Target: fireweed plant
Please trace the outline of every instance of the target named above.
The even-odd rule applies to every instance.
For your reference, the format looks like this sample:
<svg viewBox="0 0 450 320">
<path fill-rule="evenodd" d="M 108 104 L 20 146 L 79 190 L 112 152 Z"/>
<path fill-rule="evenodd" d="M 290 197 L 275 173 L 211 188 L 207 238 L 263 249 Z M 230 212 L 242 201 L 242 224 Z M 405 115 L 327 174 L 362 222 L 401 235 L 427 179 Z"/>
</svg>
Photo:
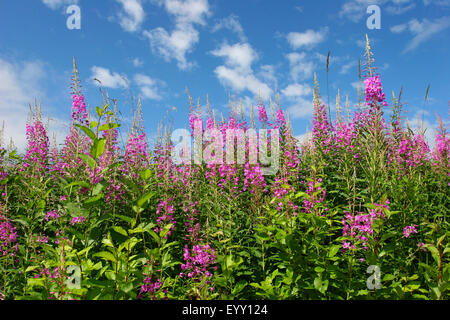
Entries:
<svg viewBox="0 0 450 320">
<path fill-rule="evenodd" d="M 279 170 L 273 175 L 263 175 L 263 165 L 250 159 L 250 151 L 256 146 L 247 138 L 241 148 L 234 140 L 234 153 L 245 150 L 244 163 L 224 161 L 175 163 L 172 158 L 175 147 L 170 128 L 162 127 L 155 147 L 150 151 L 144 130 L 139 100 L 132 127 L 123 146 L 119 144 L 120 126 L 115 102 L 104 96 L 103 103 L 89 113 L 81 87 L 75 62 L 73 71 L 71 127 L 62 147 L 50 143 L 39 107 L 35 107 L 26 126 L 27 146 L 24 156 L 0 145 L 0 299 L 394 299 L 449 299 L 449 235 L 450 137 L 442 119 L 433 149 L 427 144 L 423 132 L 413 132 L 402 120 L 401 95 L 394 96 L 390 105 L 383 90 L 381 75 L 376 73 L 373 55 L 367 42 L 365 70 L 361 80 L 365 91 L 357 112 L 345 120 L 339 114 L 332 120 L 321 100 L 317 80 L 314 89 L 314 113 L 311 138 L 301 145 L 294 139 L 288 118 L 282 109 L 271 103 L 270 109 L 259 103 L 247 121 L 237 106 L 219 120 L 211 111 L 202 119 L 190 99 L 189 125 L 192 133 L 215 129 L 224 136 L 231 130 L 267 129 L 269 146 L 274 136 L 279 138 Z M 380 271 L 380 289 L 370 289 L 367 284 L 369 266 L 378 266 Z M 197 150 L 217 159 L 227 147 L 224 137 L 223 150 L 213 149 L 208 139 L 203 140 Z M 392 108 L 392 118 L 383 116 L 387 108 Z"/>
</svg>

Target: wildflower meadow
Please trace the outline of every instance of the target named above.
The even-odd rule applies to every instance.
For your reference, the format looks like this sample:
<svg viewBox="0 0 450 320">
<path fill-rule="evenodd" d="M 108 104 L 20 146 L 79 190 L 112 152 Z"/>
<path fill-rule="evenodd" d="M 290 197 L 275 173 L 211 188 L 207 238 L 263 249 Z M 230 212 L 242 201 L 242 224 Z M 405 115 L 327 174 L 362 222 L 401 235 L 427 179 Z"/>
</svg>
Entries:
<svg viewBox="0 0 450 320">
<path fill-rule="evenodd" d="M 156 144 L 150 148 L 144 128 L 141 107 L 137 109 L 125 144 L 120 144 L 118 138 L 121 129 L 116 101 L 104 95 L 102 104 L 93 108 L 87 107 L 75 61 L 72 80 L 71 128 L 61 147 L 51 142 L 38 104 L 32 109 L 26 128 L 27 146 L 24 154 L 2 145 L 0 156 L 0 299 L 153 300 L 285 300 L 404 299 L 449 300 L 450 256 L 449 236 L 450 136 L 442 119 L 432 148 L 420 130 L 413 131 L 405 121 L 401 92 L 390 97 L 383 89 L 383 74 L 378 71 L 368 42 L 360 74 L 361 92 L 357 111 L 352 114 L 337 100 L 336 113 L 331 114 L 321 95 L 319 83 L 315 81 L 311 138 L 299 143 L 294 137 L 288 116 L 278 103 L 259 103 L 248 116 L 233 107 L 228 115 L 219 116 L 209 109 L 206 117 L 199 114 L 191 97 L 186 101 L 191 113 L 186 122 L 187 134 L 174 139 L 175 129 L 163 123 Z M 391 110 L 392 117 L 385 117 L 386 110 Z"/>
</svg>

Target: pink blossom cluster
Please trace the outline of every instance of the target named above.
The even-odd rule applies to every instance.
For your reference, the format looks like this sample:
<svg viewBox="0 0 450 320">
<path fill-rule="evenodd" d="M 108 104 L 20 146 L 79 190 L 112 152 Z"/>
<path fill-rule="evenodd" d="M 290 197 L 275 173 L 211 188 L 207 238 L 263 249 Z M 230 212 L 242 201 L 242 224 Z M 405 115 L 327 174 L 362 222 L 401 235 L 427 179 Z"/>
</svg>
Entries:
<svg viewBox="0 0 450 320">
<path fill-rule="evenodd" d="M 181 265 L 182 273 L 180 273 L 180 277 L 186 276 L 195 280 L 199 282 L 206 280 L 206 285 L 211 283 L 210 279 L 214 276 L 210 269 L 217 270 L 217 266 L 214 266 L 216 257 L 215 251 L 211 246 L 207 244 L 208 245 L 194 245 L 190 251 L 187 245 L 184 250 L 184 257 L 185 263 Z"/>
<path fill-rule="evenodd" d="M 169 201 L 164 200 L 160 200 L 160 201 L 157 207 L 157 211 L 156 212 L 158 216 L 157 221 L 157 227 L 155 228 L 155 232 L 161 232 L 163 229 L 165 225 L 172 224 L 172 225 L 165 238 L 166 239 L 170 236 L 175 227 L 176 222 L 173 216 L 174 212 L 173 199 L 171 196 L 168 200 Z"/>
<path fill-rule="evenodd" d="M 393 136 L 389 137 L 388 158 L 388 163 L 391 168 L 394 164 L 402 176 L 410 169 L 426 163 L 429 159 L 428 155 L 430 151 L 428 144 L 425 140 L 424 135 L 417 134 L 412 137 L 410 136 L 403 136 L 396 140 Z"/>
<path fill-rule="evenodd" d="M 86 125 L 87 126 L 89 124 L 87 111 L 83 95 L 76 95 L 76 94 L 72 96 L 72 114 L 71 116 L 73 121 L 82 125 Z"/>
<path fill-rule="evenodd" d="M 148 156 L 147 151 L 146 133 L 136 134 L 132 133 L 129 138 L 127 143 L 125 152 L 124 157 L 124 165 L 123 169 L 122 169 L 124 173 L 131 173 L 133 177 L 137 178 L 138 174 L 139 173 L 135 172 L 136 168 L 140 168 L 145 167 L 146 160 Z"/>
<path fill-rule="evenodd" d="M 389 209 L 388 204 L 390 203 L 388 199 L 384 204 L 380 204 L 374 203 L 376 209 L 370 209 L 368 214 L 361 213 L 357 215 L 353 215 L 349 212 L 345 212 L 345 218 L 342 219 L 343 226 L 343 236 L 348 237 L 348 240 L 343 240 L 343 250 L 345 251 L 349 249 L 357 249 L 361 245 L 364 250 L 368 250 L 368 242 L 373 236 L 374 232 L 373 228 L 373 224 L 376 219 L 381 219 L 385 217 L 385 214 L 383 213 L 383 209 Z"/>
<path fill-rule="evenodd" d="M 15 228 L 8 218 L 0 214 L 0 254 L 4 256 L 9 255 L 14 258 L 16 252 L 18 251 L 17 234 L 16 226 Z"/>
<path fill-rule="evenodd" d="M 337 149 L 337 150 L 341 150 L 350 154 L 355 154 L 356 148 L 358 144 L 357 139 L 357 133 L 355 129 L 355 125 L 353 122 L 348 124 L 342 122 L 338 122 L 336 126 L 335 134 L 334 139 L 334 143 Z"/>
<path fill-rule="evenodd" d="M 73 217 L 71 221 L 72 226 L 74 226 L 76 224 L 82 224 L 87 221 L 85 217 L 83 216 L 76 216 L 78 217 Z"/>
<path fill-rule="evenodd" d="M 309 197 L 304 198 L 303 204 L 305 209 L 305 212 L 310 213 L 315 213 L 318 215 L 320 214 L 320 210 L 318 210 L 319 206 L 323 207 L 323 211 L 328 212 L 328 207 L 324 206 L 324 202 L 326 194 L 326 190 L 321 186 L 322 178 L 318 178 L 317 180 L 311 180 L 306 183 L 308 187 L 306 192 Z"/>
<path fill-rule="evenodd" d="M 46 268 L 43 268 L 38 271 L 40 272 L 35 275 L 35 278 L 39 278 L 44 277 L 44 278 L 48 277 L 55 280 L 57 279 L 61 279 L 61 274 L 60 269 L 59 267 L 55 267 L 51 272 L 50 269 Z"/>
<path fill-rule="evenodd" d="M 433 159 L 435 160 L 434 164 L 437 165 L 439 164 L 445 166 L 443 167 L 448 167 L 450 162 L 450 135 L 444 131 L 437 134 L 435 140 L 435 148 L 433 154 Z"/>
<path fill-rule="evenodd" d="M 262 173 L 261 166 L 259 163 L 252 165 L 247 162 L 244 166 L 244 186 L 243 191 L 249 190 L 254 195 L 257 190 L 261 190 L 263 192 L 268 192 L 265 188 L 267 185 L 265 181 Z"/>
<path fill-rule="evenodd" d="M 48 243 L 49 237 L 47 236 L 37 236 L 36 241 L 38 243 Z"/>
<path fill-rule="evenodd" d="M 156 295 L 160 289 L 161 289 L 163 284 L 159 279 L 153 280 L 152 277 L 146 276 L 144 279 L 143 283 L 145 284 L 141 285 L 140 291 L 138 295 L 138 299 L 142 299 L 144 294 L 148 294 L 151 298 L 152 300 L 156 300 Z M 167 289 L 163 289 L 163 291 L 167 296 Z"/>
<path fill-rule="evenodd" d="M 279 128 L 284 128 L 286 126 L 286 122 L 284 113 L 282 109 L 278 109 L 276 112 L 276 123 L 277 123 L 276 127 Z"/>
<path fill-rule="evenodd" d="M 312 133 L 313 137 L 313 141 L 316 147 L 320 148 L 324 154 L 328 154 L 330 152 L 332 144 L 332 127 L 327 118 L 327 114 L 325 109 L 325 105 L 316 106 L 314 115 Z"/>
<path fill-rule="evenodd" d="M 186 215 L 185 228 L 186 226 L 186 233 L 185 240 L 195 243 L 202 239 L 199 238 L 200 228 L 200 223 L 198 222 L 198 218 L 199 212 L 196 208 L 198 201 L 193 202 L 188 200 L 188 203 L 183 202 L 183 210 Z"/>
<path fill-rule="evenodd" d="M 46 169 L 48 159 L 49 149 L 49 140 L 45 129 L 41 121 L 36 120 L 31 124 L 26 124 L 26 134 L 28 142 L 28 145 L 26 150 L 24 168 L 31 166 L 29 165 L 37 164 L 37 170 L 42 171 Z"/>
<path fill-rule="evenodd" d="M 406 226 L 404 229 L 403 234 L 405 238 L 408 238 L 411 234 L 418 233 L 417 229 L 416 231 L 416 226 L 418 225 L 409 225 L 411 226 Z"/>
<path fill-rule="evenodd" d="M 381 80 L 379 75 L 374 76 L 366 78 L 364 82 L 365 84 L 365 95 L 366 101 L 368 106 L 374 106 L 378 103 L 382 103 L 383 106 L 388 106 L 387 102 L 385 100 L 385 95 L 382 90 Z"/>
<path fill-rule="evenodd" d="M 261 124 L 262 123 L 267 123 L 268 119 L 265 106 L 263 105 L 258 105 L 258 118 Z"/>
<path fill-rule="evenodd" d="M 55 220 L 59 218 L 60 216 L 57 210 L 55 209 L 53 210 L 52 210 L 46 213 L 46 217 L 45 220 L 47 221 L 51 220 Z"/>
</svg>

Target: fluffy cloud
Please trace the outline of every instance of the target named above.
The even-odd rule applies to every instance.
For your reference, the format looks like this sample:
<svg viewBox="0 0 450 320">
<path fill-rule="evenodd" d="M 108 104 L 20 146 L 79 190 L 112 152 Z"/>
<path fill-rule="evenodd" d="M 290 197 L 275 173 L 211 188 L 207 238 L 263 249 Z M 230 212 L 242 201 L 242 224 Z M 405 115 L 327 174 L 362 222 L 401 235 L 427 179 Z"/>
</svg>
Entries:
<svg viewBox="0 0 450 320">
<path fill-rule="evenodd" d="M 320 30 L 316 31 L 310 29 L 302 33 L 298 32 L 291 32 L 287 35 L 287 39 L 289 43 L 293 49 L 298 49 L 303 47 L 310 48 L 324 41 L 327 33 L 328 33 L 328 28 L 326 27 Z"/>
<path fill-rule="evenodd" d="M 305 52 L 300 53 L 294 52 L 286 55 L 289 62 L 290 68 L 290 75 L 292 79 L 296 82 L 301 79 L 306 79 L 311 77 L 313 73 L 315 67 L 315 63 L 308 58 Z"/>
<path fill-rule="evenodd" d="M 227 29 L 237 34 L 241 42 L 246 42 L 247 40 L 242 26 L 239 21 L 238 17 L 234 15 L 231 15 L 221 20 L 217 23 L 216 23 L 212 29 L 212 32 L 216 32 L 222 29 Z"/>
<path fill-rule="evenodd" d="M 27 115 L 29 112 L 29 105 L 33 105 L 36 97 L 38 103 L 43 100 L 43 109 L 48 110 L 46 103 L 48 99 L 42 84 L 47 81 L 46 74 L 48 70 L 44 63 L 37 61 L 13 62 L 0 58 L 0 128 L 4 120 L 5 126 L 5 130 L 3 138 L 4 145 L 8 145 L 11 139 L 20 152 L 24 151 L 27 145 L 26 132 Z M 65 122 L 53 114 L 49 126 L 49 137 L 52 142 L 53 135 L 60 143 L 67 132 L 67 126 Z M 42 121 L 47 124 L 45 116 Z"/>
<path fill-rule="evenodd" d="M 258 59 L 258 56 L 249 43 L 237 43 L 233 45 L 229 45 L 225 42 L 221 47 L 211 52 L 215 56 L 224 58 L 227 65 L 234 68 L 238 69 L 244 72 L 247 72 L 251 70 L 251 65 L 254 61 Z"/>
<path fill-rule="evenodd" d="M 101 86 L 109 88 L 113 88 L 113 89 L 121 87 L 125 88 L 128 87 L 128 80 L 125 75 L 121 75 L 115 72 L 111 73 L 109 69 L 97 66 L 93 66 L 91 69 L 92 74 L 91 77 L 92 81 L 97 85 L 99 85 L 98 81 L 94 80 L 97 79 L 100 81 Z"/>
<path fill-rule="evenodd" d="M 292 118 L 306 118 L 311 116 L 313 112 L 312 95 L 312 88 L 306 84 L 295 83 L 288 85 L 285 89 L 281 90 L 281 98 L 287 100 L 288 104 L 287 112 L 289 113 Z"/>
<path fill-rule="evenodd" d="M 188 0 L 184 1 L 178 0 L 160 0 L 157 3 L 165 8 L 168 13 L 174 17 L 175 21 L 175 27 L 172 32 L 168 32 L 164 28 L 160 27 L 144 32 L 144 36 L 148 38 L 152 51 L 161 56 L 167 61 L 176 60 L 178 68 L 185 70 L 192 68 L 195 64 L 187 61 L 186 55 L 192 51 L 194 47 L 199 41 L 199 33 L 195 27 L 196 24 L 201 25 L 205 25 L 205 18 L 210 15 L 210 12 L 208 0 Z"/>
<path fill-rule="evenodd" d="M 33 104 L 34 100 L 38 95 L 41 90 L 40 83 L 44 76 L 44 69 L 42 63 L 37 61 L 18 63 L 12 63 L 0 58 L 0 107 L 1 121 L 5 121 L 5 131 L 3 139 L 7 145 L 12 137 L 14 143 L 20 150 L 24 150 L 26 146 L 25 128 L 27 119 L 26 114 L 28 114 L 28 105 Z"/>
<path fill-rule="evenodd" d="M 142 60 L 138 58 L 134 58 L 132 61 L 134 67 L 139 67 L 143 65 L 143 61 Z"/>
<path fill-rule="evenodd" d="M 145 18 L 145 12 L 142 6 L 142 0 L 115 0 L 122 5 L 123 9 L 124 10 L 118 13 L 118 20 L 120 25 L 125 31 L 130 32 L 134 32 L 138 31 Z"/>
<path fill-rule="evenodd" d="M 285 96 L 289 98 L 295 98 L 304 96 L 312 94 L 312 89 L 309 85 L 305 84 L 294 83 L 296 84 L 291 84 L 281 91 L 281 93 Z"/>
<path fill-rule="evenodd" d="M 272 91 L 267 84 L 264 83 L 256 77 L 252 68 L 252 63 L 258 59 L 258 55 L 248 43 L 238 43 L 231 45 L 224 43 L 221 47 L 215 50 L 211 51 L 213 55 L 224 59 L 225 65 L 218 66 L 215 70 L 215 73 L 220 82 L 224 85 L 240 92 L 246 90 L 248 90 L 255 95 L 260 94 L 262 98 L 267 99 L 272 93 Z M 267 68 L 263 68 L 264 71 L 268 72 Z"/>
<path fill-rule="evenodd" d="M 445 16 L 431 21 L 427 19 L 423 19 L 422 21 L 415 19 L 410 20 L 408 23 L 396 25 L 390 28 L 391 32 L 399 34 L 407 30 L 413 35 L 412 39 L 407 45 L 403 52 L 405 53 L 415 49 L 420 45 L 425 42 L 429 39 L 434 35 L 439 33 L 445 30 L 450 27 L 450 16 Z"/>
<path fill-rule="evenodd" d="M 53 10 L 59 9 L 63 7 L 64 6 L 68 6 L 74 4 L 78 4 L 79 0 L 42 0 L 43 3 L 47 6 Z"/>
<path fill-rule="evenodd" d="M 342 6 L 339 12 L 339 17 L 348 19 L 354 22 L 357 22 L 363 19 L 366 15 L 366 10 L 369 5 L 379 5 L 386 0 L 351 0 L 349 1 L 345 1 Z"/>
<path fill-rule="evenodd" d="M 340 74 L 346 74 L 353 68 L 357 67 L 358 63 L 355 61 L 350 61 L 350 62 L 343 64 L 340 71 Z"/>
<path fill-rule="evenodd" d="M 160 81 L 153 79 L 146 75 L 142 74 L 136 74 L 134 77 L 134 81 L 140 89 L 143 99 L 159 100 L 162 98 L 159 92 L 158 88 L 158 84 Z"/>
</svg>

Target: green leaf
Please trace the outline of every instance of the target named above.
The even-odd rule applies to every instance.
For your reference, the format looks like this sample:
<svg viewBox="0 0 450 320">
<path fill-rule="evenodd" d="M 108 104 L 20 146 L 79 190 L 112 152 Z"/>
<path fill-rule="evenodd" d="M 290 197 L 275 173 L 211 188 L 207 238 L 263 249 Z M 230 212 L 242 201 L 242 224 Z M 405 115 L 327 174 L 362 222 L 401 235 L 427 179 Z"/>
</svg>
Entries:
<svg viewBox="0 0 450 320">
<path fill-rule="evenodd" d="M 131 224 L 133 222 L 133 218 L 126 216 L 117 214 L 114 216 L 126 222 Z"/>
<path fill-rule="evenodd" d="M 315 289 L 322 293 L 323 294 L 325 293 L 328 287 L 328 280 L 326 280 L 322 281 L 318 276 L 314 281 L 314 285 Z"/>
<path fill-rule="evenodd" d="M 92 129 L 98 125 L 98 122 L 94 121 L 93 121 L 91 122 L 90 123 L 90 128 Z"/>
<path fill-rule="evenodd" d="M 157 243 L 160 243 L 160 238 L 157 233 L 153 230 L 152 229 L 148 229 L 147 232 L 154 238 Z"/>
<path fill-rule="evenodd" d="M 76 181 L 71 183 L 66 186 L 65 187 L 65 188 L 69 188 L 73 186 L 79 186 L 87 188 L 91 187 L 89 186 L 91 185 L 86 182 L 82 181 Z"/>
<path fill-rule="evenodd" d="M 128 234 L 122 227 L 118 226 L 115 226 L 111 228 L 118 233 L 119 233 L 127 237 L 128 235 Z"/>
<path fill-rule="evenodd" d="M 330 257 L 330 258 L 335 256 L 341 247 L 340 245 L 334 245 L 334 247 L 333 245 L 328 253 L 328 257 Z"/>
<path fill-rule="evenodd" d="M 98 106 L 96 106 L 96 111 L 98 116 L 101 117 L 102 117 L 103 113 L 103 110 Z"/>
<path fill-rule="evenodd" d="M 92 192 L 92 195 L 99 195 L 103 189 L 104 187 L 104 185 L 100 183 L 99 183 L 97 184 L 96 184 Z"/>
<path fill-rule="evenodd" d="M 99 194 L 97 195 L 92 197 L 85 201 L 84 204 L 89 205 L 87 204 L 92 204 L 100 200 L 101 198 L 102 200 L 103 194 Z"/>
<path fill-rule="evenodd" d="M 423 247 L 425 247 L 431 252 L 432 256 L 438 265 L 440 264 L 440 255 L 438 249 L 434 246 L 430 244 L 428 244 Z"/>
<path fill-rule="evenodd" d="M 105 139 L 96 139 L 92 144 L 90 149 L 90 153 L 93 158 L 96 159 L 100 158 L 100 156 L 104 153 L 106 141 Z"/>
<path fill-rule="evenodd" d="M 96 166 L 96 164 L 95 160 L 91 157 L 85 154 L 79 154 L 80 159 L 82 159 L 85 164 L 89 166 L 92 170 L 94 170 Z"/>
<path fill-rule="evenodd" d="M 97 139 L 95 134 L 90 128 L 77 124 L 75 126 L 81 129 L 87 136 L 93 140 Z"/>
<path fill-rule="evenodd" d="M 29 266 L 25 271 L 25 272 L 29 272 L 34 270 L 40 267 L 38 266 Z"/>
<path fill-rule="evenodd" d="M 137 204 L 139 207 L 143 207 L 146 202 L 155 195 L 155 192 L 151 191 L 152 192 L 149 192 L 141 197 L 137 202 Z"/>
<path fill-rule="evenodd" d="M 27 284 L 31 287 L 37 286 L 41 286 L 44 287 L 45 285 L 45 279 L 41 278 L 31 278 L 27 279 Z"/>
<path fill-rule="evenodd" d="M 383 281 L 390 281 L 396 278 L 395 277 L 395 276 L 391 274 L 388 274 L 384 275 L 382 282 Z"/>
<path fill-rule="evenodd" d="M 164 239 L 170 230 L 173 225 L 174 224 L 169 224 L 164 226 L 162 231 L 160 233 L 160 238 L 163 239 Z"/>
<path fill-rule="evenodd" d="M 99 257 L 116 263 L 117 261 L 113 254 L 111 252 L 105 251 L 101 251 L 103 252 L 99 252 L 93 255 L 95 257 Z"/>
<path fill-rule="evenodd" d="M 320 273 L 324 272 L 326 270 L 322 267 L 317 266 L 317 267 L 314 268 L 315 272 Z"/>
<path fill-rule="evenodd" d="M 106 123 L 108 124 L 104 124 L 99 127 L 99 131 L 106 131 L 111 129 L 120 127 L 120 124 L 114 123 Z"/>
<path fill-rule="evenodd" d="M 148 180 L 151 176 L 152 175 L 152 171 L 150 169 L 147 169 L 139 171 L 139 173 L 140 177 L 144 180 Z"/>
</svg>

